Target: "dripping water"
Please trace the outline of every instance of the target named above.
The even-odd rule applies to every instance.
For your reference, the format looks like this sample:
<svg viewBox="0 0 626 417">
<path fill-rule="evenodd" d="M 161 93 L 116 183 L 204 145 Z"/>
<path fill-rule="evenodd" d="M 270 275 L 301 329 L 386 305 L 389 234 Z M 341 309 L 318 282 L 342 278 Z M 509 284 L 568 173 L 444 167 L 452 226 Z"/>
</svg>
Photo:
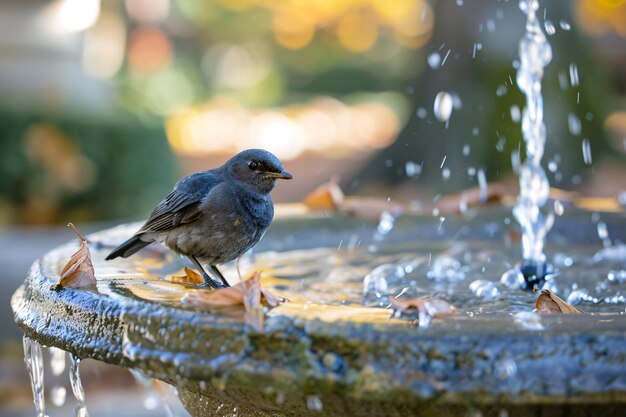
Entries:
<svg viewBox="0 0 626 417">
<path fill-rule="evenodd" d="M 34 404 L 37 417 L 47 417 L 45 410 L 44 387 L 44 367 L 42 349 L 40 344 L 26 336 L 23 337 L 24 359 L 30 378 Z"/>
</svg>

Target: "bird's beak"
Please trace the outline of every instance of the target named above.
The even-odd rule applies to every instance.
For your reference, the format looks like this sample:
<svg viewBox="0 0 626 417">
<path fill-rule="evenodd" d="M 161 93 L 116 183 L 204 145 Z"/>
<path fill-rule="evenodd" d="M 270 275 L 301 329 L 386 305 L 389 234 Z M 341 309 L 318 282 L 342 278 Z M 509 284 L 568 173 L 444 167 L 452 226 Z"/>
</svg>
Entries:
<svg viewBox="0 0 626 417">
<path fill-rule="evenodd" d="M 293 176 L 288 172 L 283 170 L 279 172 L 267 172 L 266 174 L 268 177 L 280 179 L 284 179 L 289 180 L 293 178 Z"/>
</svg>

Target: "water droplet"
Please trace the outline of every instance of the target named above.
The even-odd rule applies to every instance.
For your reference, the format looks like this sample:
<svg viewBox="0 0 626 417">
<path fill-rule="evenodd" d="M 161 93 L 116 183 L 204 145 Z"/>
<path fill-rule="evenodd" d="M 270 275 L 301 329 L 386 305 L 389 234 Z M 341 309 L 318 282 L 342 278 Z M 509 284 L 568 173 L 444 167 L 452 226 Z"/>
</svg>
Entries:
<svg viewBox="0 0 626 417">
<path fill-rule="evenodd" d="M 66 364 L 66 351 L 53 347 L 52 346 L 49 350 L 51 356 L 50 360 L 50 364 L 53 375 L 58 376 L 64 372 Z"/>
<path fill-rule="evenodd" d="M 323 404 L 319 396 L 315 396 L 311 395 L 306 397 L 307 404 L 307 408 L 312 411 L 321 412 L 323 409 Z"/>
<path fill-rule="evenodd" d="M 563 29 L 564 31 L 568 31 L 572 28 L 571 27 L 570 23 L 565 20 L 560 20 L 559 24 L 562 30 Z"/>
<path fill-rule="evenodd" d="M 573 63 L 569 65 L 570 84 L 573 88 L 574 87 L 579 85 L 579 78 L 577 65 Z"/>
<path fill-rule="evenodd" d="M 446 167 L 442 171 L 442 178 L 447 181 L 449 179 L 451 174 L 450 169 Z"/>
<path fill-rule="evenodd" d="M 84 403 L 80 403 L 75 409 L 74 412 L 74 416 L 77 417 L 89 417 L 86 406 Z"/>
<path fill-rule="evenodd" d="M 615 284 L 619 284 L 626 283 L 626 270 L 612 270 L 607 274 L 607 278 L 610 283 Z"/>
<path fill-rule="evenodd" d="M 84 392 L 81 381 L 80 376 L 80 358 L 70 353 L 70 381 L 73 393 L 75 397 L 79 402 L 84 403 L 85 401 Z"/>
<path fill-rule="evenodd" d="M 526 287 L 525 279 L 521 271 L 515 268 L 504 272 L 500 279 L 500 283 L 504 285 L 505 287 L 513 289 L 521 289 Z"/>
<path fill-rule="evenodd" d="M 395 220 L 394 216 L 388 211 L 384 211 L 381 215 L 379 223 L 377 227 L 377 232 L 382 235 L 388 234 L 393 228 Z"/>
<path fill-rule="evenodd" d="M 465 156 L 469 156 L 470 154 L 470 145 L 468 144 L 464 144 L 462 150 L 463 155 Z"/>
<path fill-rule="evenodd" d="M 66 396 L 66 389 L 65 387 L 56 385 L 57 386 L 53 386 L 50 392 L 50 398 L 52 402 L 55 406 L 60 407 L 64 405 L 65 404 Z"/>
<path fill-rule="evenodd" d="M 580 135 L 581 131 L 581 122 L 579 118 L 573 113 L 569 113 L 568 116 L 568 127 L 571 134 L 576 136 Z"/>
<path fill-rule="evenodd" d="M 500 136 L 496 144 L 496 150 L 499 152 L 503 152 L 505 149 L 506 143 L 506 139 L 504 136 Z"/>
<path fill-rule="evenodd" d="M 582 146 L 583 160 L 586 165 L 591 165 L 592 163 L 592 155 L 590 143 L 589 139 L 584 138 L 582 142 Z"/>
<path fill-rule="evenodd" d="M 427 273 L 427 277 L 434 280 L 439 281 L 457 282 L 465 279 L 465 272 L 463 271 L 459 262 L 450 256 L 443 255 L 436 258 L 432 264 L 431 268 Z"/>
<path fill-rule="evenodd" d="M 506 85 L 499 85 L 496 91 L 496 96 L 500 97 L 505 95 L 508 91 Z"/>
<path fill-rule="evenodd" d="M 148 392 L 144 397 L 143 401 L 143 405 L 146 410 L 155 410 L 159 407 L 160 401 L 156 392 L 152 391 L 153 392 Z"/>
<path fill-rule="evenodd" d="M 406 174 L 408 177 L 412 177 L 421 174 L 422 170 L 422 169 L 421 165 L 417 164 L 416 163 L 412 161 L 408 161 L 407 163 L 406 161 L 405 168 Z"/>
<path fill-rule="evenodd" d="M 485 202 L 487 200 L 488 192 L 488 187 L 485 173 L 483 169 L 479 169 L 477 172 L 478 181 L 479 185 L 479 197 L 481 202 Z"/>
<path fill-rule="evenodd" d="M 441 66 L 445 66 L 444 65 L 448 58 L 450 54 L 451 50 L 449 48 L 441 62 Z"/>
<path fill-rule="evenodd" d="M 545 280 L 546 278 L 546 280 L 541 287 L 541 290 L 548 290 L 555 294 L 559 294 L 559 290 L 554 279 L 554 275 L 546 275 Z"/>
<path fill-rule="evenodd" d="M 556 162 L 554 161 L 549 161 L 548 165 L 548 169 L 549 171 L 554 173 L 555 172 L 558 170 L 558 166 Z"/>
<path fill-rule="evenodd" d="M 496 286 L 491 281 L 478 279 L 472 282 L 469 286 L 470 290 L 478 297 L 483 299 L 487 301 L 493 301 L 497 300 L 500 296 L 500 292 Z"/>
<path fill-rule="evenodd" d="M 556 32 L 556 28 L 553 22 L 549 20 L 546 20 L 544 23 L 544 27 L 547 34 L 550 35 L 554 35 Z"/>
<path fill-rule="evenodd" d="M 515 105 L 512 105 L 510 109 L 511 118 L 513 122 L 519 122 L 521 118 L 521 112 L 519 106 Z"/>
<path fill-rule="evenodd" d="M 421 119 L 425 119 L 427 116 L 427 111 L 425 108 L 421 107 L 418 107 L 416 111 L 416 115 Z"/>
<path fill-rule="evenodd" d="M 468 205 L 465 199 L 463 199 L 463 198 L 459 200 L 459 212 L 462 213 L 466 213 L 468 209 Z"/>
<path fill-rule="evenodd" d="M 428 56 L 427 60 L 428 64 L 431 69 L 435 69 L 439 67 L 441 63 L 441 57 L 439 53 L 437 52 L 433 52 Z"/>
<path fill-rule="evenodd" d="M 404 276 L 404 269 L 398 266 L 390 264 L 383 264 L 373 269 L 370 273 L 366 275 L 363 281 L 363 290 L 364 304 L 382 305 L 385 301 L 385 299 L 388 294 L 388 279 L 396 279 Z"/>
<path fill-rule="evenodd" d="M 442 122 L 447 122 L 451 115 L 453 108 L 454 102 L 453 97 L 448 93 L 444 91 L 439 92 L 435 98 L 434 105 L 434 113 L 437 119 Z"/>
<path fill-rule="evenodd" d="M 559 216 L 562 216 L 564 213 L 564 207 L 561 201 L 557 200 L 555 200 L 554 203 L 554 209 L 555 213 Z"/>
<path fill-rule="evenodd" d="M 478 136 L 479 134 L 479 129 L 478 127 L 474 127 L 472 130 L 472 134 L 475 136 Z"/>
<path fill-rule="evenodd" d="M 566 302 L 572 305 L 576 305 L 580 303 L 582 301 L 588 300 L 589 296 L 587 290 L 581 289 L 583 290 L 576 289 L 571 292 L 567 298 Z"/>
</svg>

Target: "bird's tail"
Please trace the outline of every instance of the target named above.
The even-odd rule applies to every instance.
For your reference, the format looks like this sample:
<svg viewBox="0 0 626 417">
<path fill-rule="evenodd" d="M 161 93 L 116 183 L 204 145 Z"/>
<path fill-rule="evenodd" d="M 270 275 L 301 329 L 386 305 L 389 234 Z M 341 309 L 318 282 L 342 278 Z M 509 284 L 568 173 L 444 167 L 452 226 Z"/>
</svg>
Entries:
<svg viewBox="0 0 626 417">
<path fill-rule="evenodd" d="M 142 240 L 139 236 L 135 235 L 114 249 L 104 260 L 111 260 L 115 258 L 120 257 L 127 258 L 151 243 L 150 241 L 146 241 Z"/>
</svg>

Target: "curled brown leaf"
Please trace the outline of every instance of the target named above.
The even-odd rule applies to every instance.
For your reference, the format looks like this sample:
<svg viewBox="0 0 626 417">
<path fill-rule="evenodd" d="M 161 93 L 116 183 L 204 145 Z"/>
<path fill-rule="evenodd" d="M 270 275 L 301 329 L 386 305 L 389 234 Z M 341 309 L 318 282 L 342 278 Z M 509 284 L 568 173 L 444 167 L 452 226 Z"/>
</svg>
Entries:
<svg viewBox="0 0 626 417">
<path fill-rule="evenodd" d="M 332 180 L 321 185 L 314 190 L 305 197 L 304 202 L 307 207 L 314 210 L 337 210 L 343 201 L 345 196 L 336 181 Z"/>
<path fill-rule="evenodd" d="M 263 288 L 260 281 L 261 276 L 259 272 L 255 272 L 250 278 L 230 287 L 206 291 L 196 291 L 189 294 L 184 297 L 183 302 L 200 307 L 226 307 L 230 306 L 243 305 L 245 309 L 244 321 L 259 332 L 263 329 L 264 312 L 263 311 L 263 304 L 274 307 L 285 301 L 285 299 L 272 293 L 268 290 Z"/>
<path fill-rule="evenodd" d="M 187 267 L 184 268 L 185 275 L 181 276 L 172 276 L 171 282 L 176 283 L 187 284 L 191 284 L 196 285 L 204 283 L 204 279 L 200 274 L 193 270 Z"/>
<path fill-rule="evenodd" d="M 576 314 L 583 313 L 583 311 L 569 304 L 547 289 L 541 290 L 536 302 L 535 306 L 538 313 L 553 314 L 557 314 L 561 313 L 566 314 Z M 536 288 L 534 291 L 539 292 Z"/>
<path fill-rule="evenodd" d="M 65 265 L 60 272 L 60 277 L 58 282 L 51 287 L 51 289 L 57 291 L 64 287 L 82 288 L 89 287 L 96 287 L 95 271 L 91 259 L 91 255 L 86 240 L 72 223 L 68 223 L 68 227 L 72 228 L 81 241 L 79 249 L 72 255 L 70 259 Z"/>
<path fill-rule="evenodd" d="M 306 206 L 310 209 L 315 210 L 331 210 L 351 215 L 369 221 L 379 221 L 383 213 L 388 213 L 396 217 L 400 216 L 406 211 L 404 205 L 381 198 L 367 197 L 345 197 L 343 192 L 334 179 L 321 185 L 316 189 L 305 197 L 304 201 Z"/>
</svg>

